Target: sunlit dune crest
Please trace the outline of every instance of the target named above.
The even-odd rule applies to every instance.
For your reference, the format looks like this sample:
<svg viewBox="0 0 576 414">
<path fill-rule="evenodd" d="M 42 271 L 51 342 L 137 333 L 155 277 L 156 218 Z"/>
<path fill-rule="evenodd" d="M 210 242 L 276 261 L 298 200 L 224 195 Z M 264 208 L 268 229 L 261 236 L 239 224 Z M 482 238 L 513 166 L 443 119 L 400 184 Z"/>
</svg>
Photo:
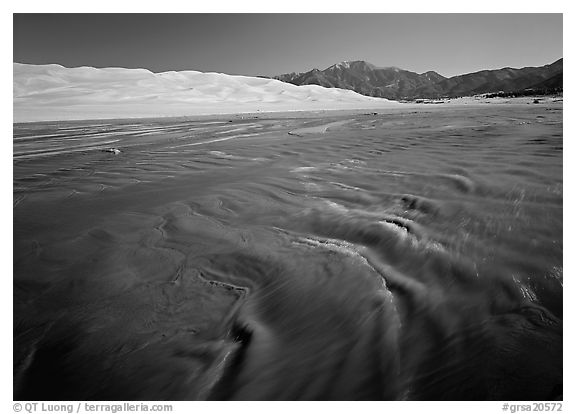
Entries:
<svg viewBox="0 0 576 414">
<path fill-rule="evenodd" d="M 315 85 L 296 86 L 272 79 L 192 71 L 154 73 L 144 69 L 78 67 L 68 68 L 56 64 L 36 65 L 13 63 L 14 122 L 52 120 L 93 119 L 191 115 L 267 111 L 373 108 L 401 105 L 395 102 L 380 98 L 366 97 L 352 91 L 334 88 L 326 88 Z"/>
</svg>

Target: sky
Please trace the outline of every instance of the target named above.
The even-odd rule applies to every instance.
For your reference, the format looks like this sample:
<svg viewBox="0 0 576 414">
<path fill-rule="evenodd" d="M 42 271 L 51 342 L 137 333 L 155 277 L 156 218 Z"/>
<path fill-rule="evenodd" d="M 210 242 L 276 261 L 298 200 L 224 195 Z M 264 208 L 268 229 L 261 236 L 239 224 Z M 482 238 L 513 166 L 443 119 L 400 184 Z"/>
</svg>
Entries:
<svg viewBox="0 0 576 414">
<path fill-rule="evenodd" d="M 68 67 L 78 66 L 144 68 L 156 72 L 175 70 L 192 70 L 254 76 L 261 75 L 268 76 L 291 72 L 304 72 L 314 68 L 323 69 L 341 61 L 364 60 L 381 67 L 393 66 L 420 73 L 433 70 L 445 76 L 452 76 L 488 69 L 545 65 L 563 57 L 563 14 L 13 14 L 13 62 L 43 64 L 56 63 Z"/>
</svg>

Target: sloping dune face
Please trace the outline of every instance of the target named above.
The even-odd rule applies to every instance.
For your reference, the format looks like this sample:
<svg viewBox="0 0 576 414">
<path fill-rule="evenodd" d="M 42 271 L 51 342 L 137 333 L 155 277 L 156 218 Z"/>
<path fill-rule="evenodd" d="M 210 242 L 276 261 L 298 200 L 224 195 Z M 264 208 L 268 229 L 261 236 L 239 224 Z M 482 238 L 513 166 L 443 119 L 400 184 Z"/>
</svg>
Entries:
<svg viewBox="0 0 576 414">
<path fill-rule="evenodd" d="M 100 69 L 89 67 L 68 68 L 58 65 L 32 65 L 13 63 L 14 122 L 53 120 L 95 119 L 170 116 L 267 111 L 368 108 L 400 105 L 385 99 L 366 97 L 351 91 L 333 88 L 329 89 L 314 85 L 297 86 L 270 79 L 191 71 L 155 73 L 142 69 L 106 68 Z"/>
</svg>

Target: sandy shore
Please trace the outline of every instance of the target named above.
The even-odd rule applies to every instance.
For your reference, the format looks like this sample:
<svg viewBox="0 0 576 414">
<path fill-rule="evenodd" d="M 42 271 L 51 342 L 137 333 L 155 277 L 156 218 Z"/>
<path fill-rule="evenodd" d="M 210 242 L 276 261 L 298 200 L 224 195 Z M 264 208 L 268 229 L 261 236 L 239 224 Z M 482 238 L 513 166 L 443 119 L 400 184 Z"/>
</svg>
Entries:
<svg viewBox="0 0 576 414">
<path fill-rule="evenodd" d="M 214 115 L 195 117 L 32 123 L 14 124 L 14 398 L 18 400 L 319 400 L 395 399 L 418 400 L 547 400 L 562 396 L 563 279 L 562 256 L 562 103 L 519 104 L 415 105 L 383 109 Z"/>
</svg>

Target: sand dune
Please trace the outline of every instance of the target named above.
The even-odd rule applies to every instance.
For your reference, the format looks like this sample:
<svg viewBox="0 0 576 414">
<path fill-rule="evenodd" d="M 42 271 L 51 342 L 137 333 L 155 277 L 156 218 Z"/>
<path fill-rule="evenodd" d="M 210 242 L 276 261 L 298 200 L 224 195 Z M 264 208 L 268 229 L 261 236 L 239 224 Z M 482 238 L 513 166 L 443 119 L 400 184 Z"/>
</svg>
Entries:
<svg viewBox="0 0 576 414">
<path fill-rule="evenodd" d="M 14 122 L 52 120 L 95 119 L 193 115 L 267 111 L 372 108 L 401 105 L 385 99 L 366 97 L 352 91 L 313 85 L 297 86 L 270 79 L 191 71 L 155 73 L 142 69 L 107 68 L 99 69 L 91 67 L 66 68 L 60 65 L 34 65 L 13 63 Z"/>
</svg>

